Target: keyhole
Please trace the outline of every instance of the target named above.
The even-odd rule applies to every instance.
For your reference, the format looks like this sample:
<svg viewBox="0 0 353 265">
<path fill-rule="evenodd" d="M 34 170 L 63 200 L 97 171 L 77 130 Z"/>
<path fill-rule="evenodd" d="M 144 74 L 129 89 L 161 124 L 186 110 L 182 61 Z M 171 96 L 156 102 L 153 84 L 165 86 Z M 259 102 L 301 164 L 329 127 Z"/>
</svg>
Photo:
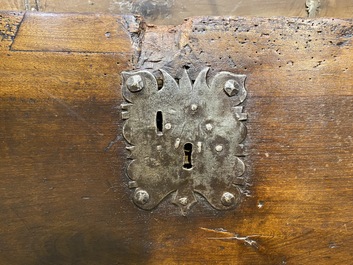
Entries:
<svg viewBox="0 0 353 265">
<path fill-rule="evenodd" d="M 190 143 L 186 143 L 184 146 L 184 163 L 183 168 L 187 169 L 191 169 L 193 166 L 191 162 L 192 148 L 192 144 Z"/>
<path fill-rule="evenodd" d="M 163 118 L 162 111 L 157 111 L 156 118 L 157 136 L 158 135 L 162 135 L 163 133 Z"/>
</svg>

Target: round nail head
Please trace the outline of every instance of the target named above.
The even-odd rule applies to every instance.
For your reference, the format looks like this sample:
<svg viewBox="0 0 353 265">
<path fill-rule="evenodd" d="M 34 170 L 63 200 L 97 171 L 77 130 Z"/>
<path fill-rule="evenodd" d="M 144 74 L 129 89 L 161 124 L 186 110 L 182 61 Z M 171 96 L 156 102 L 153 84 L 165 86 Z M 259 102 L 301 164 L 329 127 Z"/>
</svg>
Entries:
<svg viewBox="0 0 353 265">
<path fill-rule="evenodd" d="M 132 92 L 138 92 L 142 90 L 144 86 L 142 78 L 140 75 L 134 75 L 132 76 L 131 76 L 127 79 L 126 84 L 127 88 Z"/>
<path fill-rule="evenodd" d="M 207 125 L 206 123 L 206 129 L 207 131 L 211 131 L 213 128 L 212 124 L 208 123 Z"/>
<path fill-rule="evenodd" d="M 149 200 L 149 195 L 147 191 L 143 190 L 137 190 L 134 195 L 134 200 L 137 204 L 142 205 L 146 204 Z"/>
<path fill-rule="evenodd" d="M 236 95 L 239 91 L 239 86 L 238 82 L 232 79 L 228 80 L 227 80 L 224 86 L 224 91 L 225 91 L 227 95 L 231 97 Z"/>
<path fill-rule="evenodd" d="M 215 148 L 217 152 L 221 152 L 223 150 L 223 146 L 221 145 L 217 145 Z"/>
<path fill-rule="evenodd" d="M 222 196 L 221 201 L 224 206 L 230 206 L 234 204 L 235 202 L 235 197 L 232 193 L 228 192 L 224 192 Z"/>
</svg>

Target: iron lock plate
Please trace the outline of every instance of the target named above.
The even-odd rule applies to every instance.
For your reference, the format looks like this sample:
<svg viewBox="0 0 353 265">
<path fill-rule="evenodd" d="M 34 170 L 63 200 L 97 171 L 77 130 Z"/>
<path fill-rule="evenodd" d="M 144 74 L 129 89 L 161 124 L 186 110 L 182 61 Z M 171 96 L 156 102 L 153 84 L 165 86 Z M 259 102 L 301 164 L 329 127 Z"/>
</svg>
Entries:
<svg viewBox="0 0 353 265">
<path fill-rule="evenodd" d="M 246 76 L 223 71 L 216 74 L 210 82 L 205 81 L 210 68 L 205 68 L 198 75 L 193 83 L 185 69 L 181 78 L 177 81 L 164 70 L 160 70 L 163 77 L 163 86 L 159 88 L 156 76 L 145 70 L 122 73 L 123 80 L 122 89 L 123 96 L 126 102 L 122 104 L 122 118 L 126 120 L 123 129 L 123 135 L 127 143 L 127 148 L 131 153 L 128 159 L 127 174 L 130 180 L 129 187 L 135 190 L 131 198 L 137 206 L 143 209 L 150 210 L 157 206 L 164 198 L 173 193 L 172 202 L 180 207 L 181 212 L 184 216 L 193 204 L 197 202 L 198 198 L 195 194 L 203 196 L 215 209 L 222 210 L 234 209 L 239 202 L 244 180 L 245 165 L 241 158 L 244 154 L 242 143 L 247 133 L 246 128 L 243 122 L 247 119 L 247 114 L 242 112 L 243 107 L 239 106 L 245 99 L 247 93 L 245 87 Z"/>
</svg>

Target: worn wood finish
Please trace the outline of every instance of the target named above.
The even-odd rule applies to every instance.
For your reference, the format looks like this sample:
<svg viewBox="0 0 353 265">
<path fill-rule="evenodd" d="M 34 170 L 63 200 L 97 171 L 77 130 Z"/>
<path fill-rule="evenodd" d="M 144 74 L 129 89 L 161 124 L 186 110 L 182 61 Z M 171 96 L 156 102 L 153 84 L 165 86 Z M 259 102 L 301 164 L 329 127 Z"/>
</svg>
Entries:
<svg viewBox="0 0 353 265">
<path fill-rule="evenodd" d="M 185 17 L 198 16 L 226 16 L 230 15 L 235 16 L 255 16 L 259 17 L 280 16 L 292 16 L 307 17 L 306 6 L 306 0 L 249 0 L 245 1 L 239 0 L 200 0 L 196 1 L 180 0 L 176 1 L 170 0 L 98 0 L 100 1 L 92 0 L 87 1 L 77 0 L 10 0 L 0 0 L 0 10 L 17 10 L 22 11 L 27 10 L 31 11 L 52 12 L 102 12 L 116 14 L 139 14 L 144 16 L 146 20 L 150 23 L 165 25 L 176 25 L 182 23 Z M 346 0 L 320 0 L 320 7 L 316 13 L 316 17 L 328 17 L 351 18 L 353 9 L 352 1 Z"/>
<path fill-rule="evenodd" d="M 100 16 L 93 40 L 82 35 L 71 41 L 66 34 L 71 25 L 75 31 L 79 31 L 73 15 L 60 14 L 48 22 L 52 26 L 58 20 L 50 39 L 38 37 L 38 48 L 34 45 L 38 32 L 45 32 L 46 14 L 29 14 L 1 13 L 13 30 L 0 25 L 0 35 L 5 36 L 5 30 L 11 33 L 1 41 L 0 60 L 0 264 L 349 264 L 353 257 L 351 246 L 353 242 L 352 222 L 353 142 L 352 136 L 353 104 L 352 21 L 324 19 L 306 20 L 289 18 L 253 19 L 196 18 L 188 20 L 181 26 L 148 27 L 133 17 Z M 140 210 L 132 204 L 124 170 L 125 146 L 120 136 L 122 123 L 117 105 L 121 102 L 119 73 L 123 70 L 148 69 L 156 73 L 162 68 L 179 78 L 183 66 L 193 79 L 200 69 L 207 65 L 211 66 L 210 77 L 220 70 L 246 74 L 248 95 L 244 109 L 249 113 L 246 160 L 250 194 L 233 212 L 219 212 L 202 203 L 195 205 L 187 217 L 180 216 L 179 210 L 167 201 L 151 212 Z M 97 14 L 84 17 L 87 23 L 97 21 Z M 113 32 L 109 39 L 104 35 L 107 31 Z"/>
<path fill-rule="evenodd" d="M 25 2 L 20 0 L 10 0 L 6 1 L 1 0 L 0 5 L 0 9 L 3 10 L 16 11 L 20 10 L 21 11 L 25 10 L 25 5 L 24 7 Z"/>
<path fill-rule="evenodd" d="M 62 46 L 58 46 L 57 39 L 68 37 L 64 34 L 69 27 L 77 28 L 76 22 L 62 23 L 52 33 L 51 46 L 47 43 L 46 51 L 16 51 L 3 49 L 0 54 L 0 143 L 0 180 L 1 184 L 0 201 L 1 245 L 0 264 L 132 264 L 141 263 L 146 258 L 140 255 L 148 246 L 132 239 L 141 237 L 145 233 L 134 228 L 136 213 L 125 212 L 124 205 L 129 205 L 128 194 L 124 182 L 117 179 L 123 166 L 123 159 L 116 156 L 117 150 L 122 153 L 123 143 L 111 146 L 117 135 L 119 117 L 117 107 L 120 101 L 119 85 L 120 81 L 120 72 L 125 69 L 131 69 L 135 51 L 132 47 L 133 42 L 127 29 L 122 29 L 118 20 L 112 29 L 112 21 L 118 17 L 108 16 L 101 20 L 99 30 L 94 32 L 100 39 L 99 43 L 78 34 L 74 40 L 82 45 L 74 51 L 59 52 L 66 49 L 68 42 L 62 42 Z M 34 24 L 26 32 L 19 32 L 9 39 L 4 39 L 3 44 L 13 40 L 18 47 L 22 47 L 32 40 L 38 28 Z M 10 26 L 16 29 L 18 14 L 2 13 L 2 16 L 14 22 Z M 29 18 L 37 17 L 43 26 L 48 15 L 34 14 L 27 14 Z M 87 24 L 93 24 L 97 18 L 96 14 L 85 17 Z M 112 30 L 111 39 L 104 37 L 107 30 Z M 52 52 L 47 51 L 48 46 L 57 48 Z M 21 25 L 26 27 L 26 19 Z M 103 50 L 109 48 L 109 54 Z M 64 14 L 62 21 L 68 16 Z M 92 216 L 93 211 L 98 215 Z"/>
<path fill-rule="evenodd" d="M 15 51 L 46 51 L 89 52 L 127 52 L 131 49 L 131 45 L 126 45 L 126 33 L 124 29 L 125 20 L 118 16 L 99 14 L 90 15 L 84 14 L 56 14 L 52 13 L 42 14 L 39 16 L 35 13 L 27 13 L 24 17 L 24 22 L 11 48 Z M 82 46 L 82 40 L 86 44 Z"/>
<path fill-rule="evenodd" d="M 8 13 L 1 13 L 0 16 L 0 51 L 4 50 L 5 51 L 9 50 L 15 36 L 22 21 L 24 14 L 23 12 L 10 12 Z"/>
</svg>

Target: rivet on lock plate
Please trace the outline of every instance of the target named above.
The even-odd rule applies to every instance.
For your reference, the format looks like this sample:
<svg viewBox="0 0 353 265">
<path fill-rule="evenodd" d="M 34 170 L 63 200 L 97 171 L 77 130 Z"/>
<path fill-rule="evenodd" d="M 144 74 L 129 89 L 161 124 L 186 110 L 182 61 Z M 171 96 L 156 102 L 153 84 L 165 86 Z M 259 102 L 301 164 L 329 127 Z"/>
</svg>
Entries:
<svg viewBox="0 0 353 265">
<path fill-rule="evenodd" d="M 132 200 L 139 207 L 146 210 L 152 210 L 166 197 L 172 193 L 172 202 L 180 207 L 181 212 L 184 216 L 202 195 L 215 209 L 222 210 L 234 209 L 240 201 L 240 197 L 243 192 L 245 166 L 240 157 L 245 156 L 242 143 L 246 136 L 246 128 L 242 121 L 247 120 L 247 114 L 242 112 L 243 107 L 239 106 L 246 98 L 245 80 L 246 76 L 223 71 L 216 74 L 209 83 L 206 78 L 209 69 L 205 68 L 198 75 L 194 82 L 191 81 L 186 70 L 178 81 L 165 71 L 161 69 L 163 80 L 162 88 L 158 85 L 157 78 L 148 71 L 144 70 L 122 73 L 123 80 L 122 89 L 123 96 L 127 103 L 122 103 L 122 118 L 126 120 L 123 129 L 123 135 L 127 142 L 127 148 L 131 153 L 128 159 L 127 174 L 130 180 L 128 185 L 133 191 Z"/>
</svg>

